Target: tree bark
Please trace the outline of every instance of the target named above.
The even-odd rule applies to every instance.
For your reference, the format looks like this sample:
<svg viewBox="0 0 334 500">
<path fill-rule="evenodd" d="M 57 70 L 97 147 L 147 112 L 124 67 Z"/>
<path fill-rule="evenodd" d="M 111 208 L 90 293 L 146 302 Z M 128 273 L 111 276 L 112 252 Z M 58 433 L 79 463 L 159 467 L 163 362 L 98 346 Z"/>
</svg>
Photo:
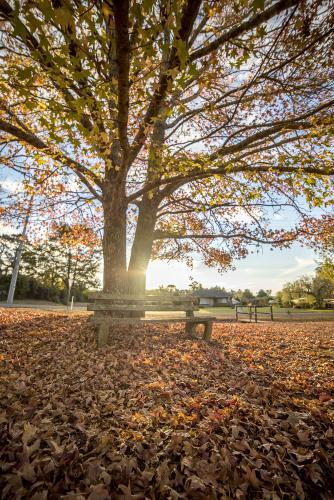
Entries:
<svg viewBox="0 0 334 500">
<path fill-rule="evenodd" d="M 144 195 L 139 206 L 139 211 L 135 235 L 128 270 L 128 278 L 129 288 L 133 294 L 141 294 L 145 293 L 146 287 L 146 274 L 148 265 L 151 257 L 154 238 L 154 231 L 157 218 L 158 207 L 161 200 L 158 189 Z M 152 179 L 162 176 L 160 170 L 162 148 L 165 138 L 165 120 L 160 119 L 155 121 L 152 133 L 148 162 L 147 183 Z"/>
<path fill-rule="evenodd" d="M 128 276 L 129 290 L 134 294 L 140 294 L 145 293 L 146 285 L 146 272 L 151 257 L 153 242 L 154 229 L 155 227 L 158 202 L 152 200 L 144 199 L 140 205 L 136 230 L 133 244 L 131 252 L 131 256 L 128 269 Z"/>
<path fill-rule="evenodd" d="M 103 202 L 104 218 L 103 250 L 104 264 L 104 278 L 103 291 L 109 293 L 122 294 L 127 292 L 126 277 L 126 214 L 127 208 L 125 200 L 125 196 L 121 188 L 117 192 L 112 192 L 112 197 L 105 194 Z"/>
</svg>

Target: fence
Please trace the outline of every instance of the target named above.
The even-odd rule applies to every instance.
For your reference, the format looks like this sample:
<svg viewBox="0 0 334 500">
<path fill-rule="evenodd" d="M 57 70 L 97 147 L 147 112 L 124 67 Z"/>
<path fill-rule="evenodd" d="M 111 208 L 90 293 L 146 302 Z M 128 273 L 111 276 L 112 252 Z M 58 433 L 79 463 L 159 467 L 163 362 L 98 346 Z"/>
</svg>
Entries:
<svg viewBox="0 0 334 500">
<path fill-rule="evenodd" d="M 270 321 L 274 321 L 273 310 L 272 306 L 243 306 L 238 305 L 235 307 L 236 315 L 236 321 L 239 321 L 239 316 L 248 316 L 248 321 L 250 322 L 255 321 L 253 322 L 258 322 L 258 318 L 264 320 L 268 318 Z M 269 307 L 269 311 L 264 311 L 260 309 L 268 309 Z"/>
</svg>

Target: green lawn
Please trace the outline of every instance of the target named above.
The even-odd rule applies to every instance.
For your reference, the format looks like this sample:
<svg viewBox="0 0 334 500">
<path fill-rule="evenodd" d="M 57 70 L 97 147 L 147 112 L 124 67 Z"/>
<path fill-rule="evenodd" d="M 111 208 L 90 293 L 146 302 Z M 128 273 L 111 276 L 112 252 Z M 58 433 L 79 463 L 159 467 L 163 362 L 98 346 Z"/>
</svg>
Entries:
<svg viewBox="0 0 334 500">
<path fill-rule="evenodd" d="M 326 314 L 330 313 L 334 314 L 334 310 L 324 309 L 308 309 L 288 308 L 273 306 L 273 310 L 274 314 L 277 313 L 289 314 L 304 313 L 326 313 Z M 200 312 L 203 313 L 213 315 L 225 315 L 230 317 L 235 315 L 235 309 L 231 307 L 207 307 L 203 308 L 200 308 Z M 258 310 L 259 313 L 264 312 L 269 312 L 271 307 L 265 307 Z M 245 312 L 249 309 L 245 306 L 243 310 Z"/>
<path fill-rule="evenodd" d="M 307 309 L 299 308 L 285 307 L 273 306 L 273 310 L 274 312 L 287 313 L 294 313 L 299 312 L 297 313 L 308 312 L 314 312 L 325 313 L 334 312 L 334 310 L 326 309 L 311 309 L 313 308 Z M 269 307 L 265 307 L 267 308 L 260 309 L 264 311 L 268 310 L 269 312 L 270 308 Z"/>
<path fill-rule="evenodd" d="M 201 306 L 200 311 L 201 313 L 210 314 L 210 315 L 215 314 L 223 315 L 227 315 L 232 316 L 230 315 L 235 315 L 235 309 L 231 307 L 208 307 L 202 308 Z"/>
</svg>

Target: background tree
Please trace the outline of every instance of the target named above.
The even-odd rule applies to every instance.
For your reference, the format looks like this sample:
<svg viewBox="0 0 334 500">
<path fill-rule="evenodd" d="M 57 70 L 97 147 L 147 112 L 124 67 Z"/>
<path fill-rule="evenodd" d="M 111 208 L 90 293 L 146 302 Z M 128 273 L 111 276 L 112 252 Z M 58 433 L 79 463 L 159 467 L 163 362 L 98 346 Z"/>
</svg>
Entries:
<svg viewBox="0 0 334 500">
<path fill-rule="evenodd" d="M 333 290 L 334 292 L 334 275 L 332 279 L 325 278 L 321 276 L 317 273 L 315 277 L 312 282 L 312 290 L 311 292 L 314 297 L 316 301 L 316 306 L 319 308 L 323 307 L 324 303 L 324 299 L 332 298 Z"/>
<path fill-rule="evenodd" d="M 292 295 L 290 287 L 289 287 L 288 284 L 284 285 L 282 290 L 278 291 L 276 295 L 277 300 L 280 306 L 285 307 L 291 307 L 292 305 Z"/>
<path fill-rule="evenodd" d="M 272 291 L 268 289 L 267 290 L 261 289 L 260 289 L 257 294 L 257 297 L 264 297 L 269 299 L 271 296 Z"/>
<path fill-rule="evenodd" d="M 331 2 L 294 0 L 214 2 L 210 0 L 91 1 L 58 0 L 24 1 L 0 0 L 1 39 L 0 120 L 2 165 L 24 176 L 24 189 L 37 191 L 42 207 L 62 207 L 85 217 L 90 213 L 103 224 L 104 291 L 133 291 L 144 288 L 146 268 L 151 257 L 191 259 L 192 252 L 202 252 L 206 265 L 231 266 L 232 258 L 245 257 L 249 244 L 289 245 L 298 236 L 308 237 L 309 229 L 306 219 L 310 208 L 330 203 L 331 197 L 333 109 L 333 7 Z M 284 230 L 272 223 L 273 215 L 284 206 L 293 209 L 300 220 Z M 127 238 L 131 240 L 132 246 L 127 265 Z"/>
<path fill-rule="evenodd" d="M 312 277 L 308 276 L 303 276 L 293 282 L 286 283 L 283 287 L 281 291 L 276 295 L 281 305 L 289 307 L 295 305 L 296 301 L 300 301 L 300 304 L 304 307 L 310 307 L 314 304 L 315 300 L 312 291 L 313 285 L 313 281 Z"/>
<path fill-rule="evenodd" d="M 255 297 L 255 301 L 258 306 L 267 306 L 269 303 L 270 298 L 271 300 L 271 290 L 268 290 L 260 289 L 257 293 Z"/>
<path fill-rule="evenodd" d="M 10 235 L 4 235 L 1 235 L 0 242 L 0 275 L 9 275 L 11 272 L 17 246 L 17 238 Z"/>
<path fill-rule="evenodd" d="M 316 268 L 316 273 L 314 277 L 308 276 L 303 276 L 295 281 L 290 283 L 286 283 L 280 292 L 277 293 L 277 298 L 282 306 L 292 306 L 294 300 L 299 300 L 303 299 L 306 306 L 310 307 L 314 305 L 319 308 L 324 307 L 324 299 L 328 298 L 332 298 L 334 291 L 334 263 L 327 258 Z"/>
<path fill-rule="evenodd" d="M 334 259 L 332 259 L 328 256 L 326 255 L 323 260 L 319 265 L 316 270 L 317 276 L 321 277 L 319 278 L 327 279 L 334 282 Z"/>
<path fill-rule="evenodd" d="M 17 291 L 16 298 L 31 298 L 51 300 L 61 299 L 63 302 L 68 295 L 70 281 L 72 284 L 72 292 L 78 301 L 83 299 L 83 292 L 89 288 L 98 286 L 97 274 L 99 270 L 101 251 L 97 244 L 96 236 L 87 228 L 80 226 L 56 226 L 48 239 L 37 242 L 25 242 L 20 268 L 20 278 Z M 0 259 L 0 273 L 1 289 L 4 290 L 8 286 L 17 245 L 17 235 L 2 235 L 0 239 L 0 247 L 2 251 Z"/>
<path fill-rule="evenodd" d="M 237 290 L 239 291 L 235 292 L 234 297 L 235 298 L 243 304 L 245 305 L 248 304 L 254 300 L 254 294 L 248 289 L 244 289 L 246 290 Z"/>
<path fill-rule="evenodd" d="M 322 260 L 316 269 L 316 275 L 313 281 L 313 292 L 317 302 L 317 306 L 320 307 L 324 306 L 323 300 L 326 299 L 333 298 L 334 292 L 334 239 L 332 236 L 327 242 L 321 253 Z"/>
<path fill-rule="evenodd" d="M 56 226 L 53 233 L 46 242 L 36 245 L 27 249 L 24 256 L 25 268 L 25 274 L 33 276 L 38 279 L 44 284 L 48 286 L 55 286 L 60 282 L 63 287 L 67 290 L 71 287 L 74 293 L 75 289 L 81 290 L 97 286 L 97 281 L 96 277 L 100 263 L 99 261 L 101 253 L 95 235 L 87 228 L 80 226 Z"/>
<path fill-rule="evenodd" d="M 192 278 L 190 278 L 190 281 L 189 288 L 192 292 L 200 290 L 203 290 L 203 285 Z"/>
</svg>

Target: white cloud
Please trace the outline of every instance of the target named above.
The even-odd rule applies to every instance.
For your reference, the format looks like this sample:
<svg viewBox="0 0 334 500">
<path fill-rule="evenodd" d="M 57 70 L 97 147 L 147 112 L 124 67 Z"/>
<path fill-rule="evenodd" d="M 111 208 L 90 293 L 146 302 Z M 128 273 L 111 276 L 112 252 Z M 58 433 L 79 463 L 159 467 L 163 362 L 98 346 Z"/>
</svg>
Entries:
<svg viewBox="0 0 334 500">
<path fill-rule="evenodd" d="M 0 181 L 0 188 L 10 193 L 14 193 L 18 191 L 21 187 L 21 183 L 19 181 L 11 179 L 7 179 Z"/>
<path fill-rule="evenodd" d="M 312 267 L 316 264 L 315 263 L 314 259 L 310 258 L 303 258 L 296 256 L 295 255 L 294 259 L 296 263 L 295 265 L 284 270 L 281 274 L 282 278 L 284 276 L 288 276 L 292 274 L 299 273 L 303 271 L 310 271 Z"/>
<path fill-rule="evenodd" d="M 147 288 L 155 288 L 162 285 L 174 284 L 180 288 L 187 288 L 190 282 L 190 276 L 207 287 L 218 285 L 229 289 L 248 288 L 255 292 L 261 288 L 270 289 L 275 293 L 280 290 L 286 281 L 292 281 L 304 274 L 313 274 L 316 263 L 314 251 L 300 246 L 296 243 L 289 249 L 276 249 L 272 251 L 265 249 L 257 254 L 251 254 L 244 260 L 234 262 L 236 269 L 219 274 L 217 269 L 207 267 L 198 259 L 194 260 L 193 269 L 189 269 L 184 263 L 173 261 L 169 262 L 155 261 L 150 263 L 147 276 Z"/>
</svg>

